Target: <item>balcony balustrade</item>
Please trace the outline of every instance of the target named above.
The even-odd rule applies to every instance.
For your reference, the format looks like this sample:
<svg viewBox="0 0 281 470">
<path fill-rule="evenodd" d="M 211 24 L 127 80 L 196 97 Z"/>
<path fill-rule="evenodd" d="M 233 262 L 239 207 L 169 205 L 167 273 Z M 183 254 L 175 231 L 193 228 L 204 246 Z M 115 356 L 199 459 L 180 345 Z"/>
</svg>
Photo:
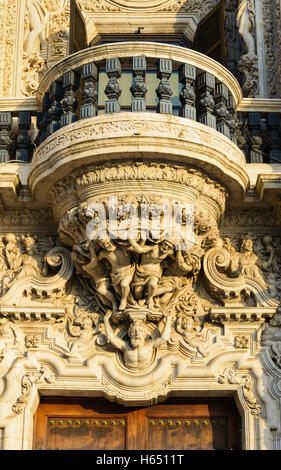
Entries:
<svg viewBox="0 0 281 470">
<path fill-rule="evenodd" d="M 125 111 L 138 112 L 152 112 L 175 115 L 197 121 L 215 129 L 237 143 L 236 135 L 238 126 L 236 111 L 237 102 L 241 99 L 241 90 L 235 78 L 223 67 L 213 60 L 194 51 L 175 46 L 150 43 L 122 43 L 90 48 L 74 54 L 58 64 L 45 75 L 39 87 L 39 96 L 42 102 L 42 112 L 38 114 L 38 125 L 39 131 L 38 142 L 41 143 L 60 128 L 79 120 L 104 114 L 117 113 Z"/>
<path fill-rule="evenodd" d="M 215 61 L 197 52 L 180 47 L 153 43 L 136 43 L 119 43 L 93 47 L 73 54 L 57 64 L 44 75 L 39 86 L 38 94 L 41 110 L 37 112 L 28 110 L 0 111 L 0 162 L 14 161 L 31 162 L 34 151 L 46 138 L 62 128 L 77 121 L 105 114 L 114 114 L 122 112 L 151 112 L 182 117 L 195 121 L 215 129 L 233 141 L 244 152 L 247 163 L 281 163 L 280 113 L 262 112 L 237 112 L 237 105 L 243 100 L 239 84 L 229 71 Z"/>
</svg>

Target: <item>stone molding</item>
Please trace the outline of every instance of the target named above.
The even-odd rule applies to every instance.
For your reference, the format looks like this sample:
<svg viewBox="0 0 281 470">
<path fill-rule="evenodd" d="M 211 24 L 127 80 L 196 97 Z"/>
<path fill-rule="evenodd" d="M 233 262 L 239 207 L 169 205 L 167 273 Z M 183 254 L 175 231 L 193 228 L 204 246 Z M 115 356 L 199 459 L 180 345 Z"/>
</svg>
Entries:
<svg viewBox="0 0 281 470">
<path fill-rule="evenodd" d="M 70 170 L 91 163 L 94 158 L 97 163 L 109 158 L 116 159 L 121 159 L 143 158 L 147 157 L 162 161 L 179 161 L 199 167 L 204 160 L 204 168 L 209 175 L 214 177 L 230 190 L 234 199 L 240 199 L 248 187 L 248 176 L 245 171 L 246 164 L 244 155 L 240 149 L 225 136 L 213 129 L 191 120 L 172 116 L 147 113 L 140 117 L 139 113 L 129 113 L 125 112 L 115 115 L 105 115 L 79 121 L 59 130 L 43 142 L 35 152 L 29 177 L 29 187 L 35 197 L 45 199 L 47 193 L 55 183 L 69 174 Z"/>
</svg>

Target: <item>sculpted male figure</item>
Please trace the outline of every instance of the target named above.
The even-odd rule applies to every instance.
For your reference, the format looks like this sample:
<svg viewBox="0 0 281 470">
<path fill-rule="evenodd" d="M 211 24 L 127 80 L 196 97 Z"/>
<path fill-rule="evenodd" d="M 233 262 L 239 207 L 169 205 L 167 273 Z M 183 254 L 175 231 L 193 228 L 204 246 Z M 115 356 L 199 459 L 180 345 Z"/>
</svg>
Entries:
<svg viewBox="0 0 281 470">
<path fill-rule="evenodd" d="M 123 352 L 125 365 L 129 368 L 142 369 L 148 366 L 151 362 L 154 350 L 169 339 L 171 331 L 171 317 L 165 315 L 166 319 L 166 322 L 161 336 L 155 339 L 151 338 L 147 340 L 147 331 L 143 320 L 133 320 L 130 325 L 128 330 L 128 334 L 130 341 L 125 341 L 117 336 L 113 331 L 110 325 L 109 320 L 111 313 L 109 310 L 104 317 L 104 324 L 106 336 L 110 343 Z"/>
<path fill-rule="evenodd" d="M 136 243 L 134 240 L 130 240 L 131 246 L 129 250 L 142 255 L 140 264 L 136 268 L 136 272 L 133 283 L 135 290 L 135 296 L 138 301 L 142 296 L 143 290 L 147 284 L 148 298 L 148 309 L 154 309 L 154 298 L 157 294 L 158 283 L 162 275 L 162 268 L 161 263 L 167 256 L 172 255 L 174 246 L 173 243 L 165 239 L 159 243 L 150 246 Z"/>
<path fill-rule="evenodd" d="M 115 290 L 121 297 L 119 308 L 119 310 L 123 310 L 126 308 L 128 297 L 130 293 L 130 285 L 134 274 L 135 268 L 131 261 L 131 257 L 126 251 L 121 248 L 114 246 L 109 237 L 100 241 L 100 245 L 102 248 L 97 258 L 98 261 L 104 259 L 108 261 L 111 267 L 111 272 L 110 274 L 112 283 Z"/>
<path fill-rule="evenodd" d="M 97 293 L 106 306 L 112 306 L 113 312 L 118 312 L 118 306 L 116 301 L 115 296 L 111 290 L 111 283 L 110 279 L 102 262 L 98 261 L 96 253 L 95 243 L 92 239 L 88 245 L 91 256 L 91 261 L 87 264 L 82 266 L 82 269 L 88 273 L 92 277 L 94 281 Z"/>
</svg>

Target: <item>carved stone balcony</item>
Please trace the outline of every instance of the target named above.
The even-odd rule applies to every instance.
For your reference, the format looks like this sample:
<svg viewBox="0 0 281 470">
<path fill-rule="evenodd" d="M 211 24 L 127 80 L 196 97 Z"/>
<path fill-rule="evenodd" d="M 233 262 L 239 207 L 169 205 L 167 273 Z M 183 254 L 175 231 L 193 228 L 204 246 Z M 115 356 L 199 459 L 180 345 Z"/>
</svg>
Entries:
<svg viewBox="0 0 281 470">
<path fill-rule="evenodd" d="M 29 181 L 30 188 L 35 196 L 44 199 L 52 186 L 80 166 L 111 160 L 147 159 L 162 162 L 176 162 L 203 168 L 208 174 L 226 187 L 234 200 L 241 200 L 248 185 L 244 153 L 238 147 L 239 136 L 236 112 L 236 108 L 242 97 L 240 86 L 232 74 L 217 62 L 199 53 L 185 48 L 154 43 L 134 43 L 111 44 L 93 47 L 76 53 L 57 64 L 42 78 L 37 95 L 42 104 L 42 112 L 38 117 L 39 134 L 37 138 L 38 147 L 34 153 Z"/>
</svg>

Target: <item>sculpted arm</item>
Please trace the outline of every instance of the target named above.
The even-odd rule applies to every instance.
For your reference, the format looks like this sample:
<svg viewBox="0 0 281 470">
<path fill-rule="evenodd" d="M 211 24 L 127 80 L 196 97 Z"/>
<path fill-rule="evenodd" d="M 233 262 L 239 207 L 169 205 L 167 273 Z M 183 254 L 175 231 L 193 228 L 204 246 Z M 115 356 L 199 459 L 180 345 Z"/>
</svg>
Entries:
<svg viewBox="0 0 281 470">
<path fill-rule="evenodd" d="M 187 264 L 185 261 L 181 250 L 177 250 L 176 257 L 176 261 L 178 266 L 182 271 L 187 273 L 188 272 L 192 271 L 192 264 Z"/>
<path fill-rule="evenodd" d="M 105 314 L 104 319 L 104 325 L 106 336 L 108 340 L 112 345 L 121 350 L 124 351 L 126 347 L 126 343 L 116 335 L 114 333 L 111 327 L 109 322 L 109 318 L 111 314 L 111 311 L 109 311 Z"/>
<path fill-rule="evenodd" d="M 171 316 L 167 316 L 166 314 L 166 321 L 161 337 L 156 339 L 154 343 L 154 347 L 156 348 L 162 344 L 168 341 L 170 337 L 171 331 Z"/>
<path fill-rule="evenodd" d="M 130 244 L 131 242 L 131 247 L 127 248 L 131 251 L 133 251 L 139 254 L 147 253 L 150 251 L 152 251 L 153 247 L 151 246 L 142 246 L 134 241 L 135 240 L 129 239 Z"/>
</svg>

